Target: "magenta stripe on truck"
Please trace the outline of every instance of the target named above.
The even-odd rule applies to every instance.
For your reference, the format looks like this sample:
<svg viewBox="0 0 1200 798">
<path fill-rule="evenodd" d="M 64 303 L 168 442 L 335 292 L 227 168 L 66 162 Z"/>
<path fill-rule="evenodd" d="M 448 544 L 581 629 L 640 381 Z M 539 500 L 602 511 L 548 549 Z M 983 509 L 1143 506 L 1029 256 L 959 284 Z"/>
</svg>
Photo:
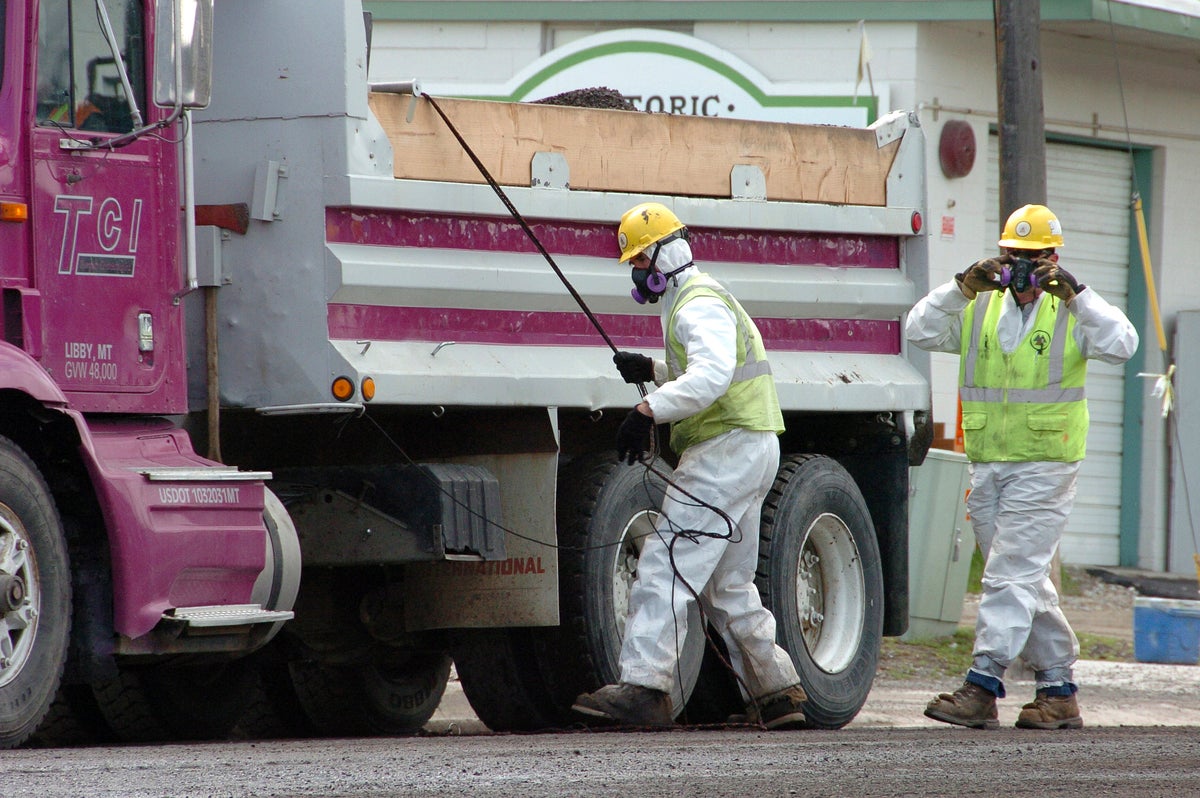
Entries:
<svg viewBox="0 0 1200 798">
<path fill-rule="evenodd" d="M 414 341 L 437 342 L 447 341 L 519 345 L 604 346 L 603 340 L 582 312 L 507 311 L 452 308 L 393 307 L 355 304 L 329 304 L 328 325 L 331 340 Z M 897 321 L 850 319 L 798 319 L 760 318 L 756 320 L 768 351 L 850 352 L 876 354 L 898 354 L 900 350 L 900 329 Z M 659 316 L 627 314 L 597 314 L 598 321 L 619 348 L 661 349 L 663 344 Z"/>
<path fill-rule="evenodd" d="M 401 211 L 328 208 L 326 212 L 326 237 L 329 242 L 401 247 L 462 249 L 474 251 L 537 252 L 519 225 L 510 218 L 445 215 Z M 899 268 L 899 238 L 879 235 L 826 234 L 814 232 L 728 230 L 712 228 L 691 228 L 693 252 L 701 266 L 706 261 L 831 266 L 847 268 Z M 530 221 L 530 226 L 550 254 L 617 258 L 616 224 Z"/>
</svg>

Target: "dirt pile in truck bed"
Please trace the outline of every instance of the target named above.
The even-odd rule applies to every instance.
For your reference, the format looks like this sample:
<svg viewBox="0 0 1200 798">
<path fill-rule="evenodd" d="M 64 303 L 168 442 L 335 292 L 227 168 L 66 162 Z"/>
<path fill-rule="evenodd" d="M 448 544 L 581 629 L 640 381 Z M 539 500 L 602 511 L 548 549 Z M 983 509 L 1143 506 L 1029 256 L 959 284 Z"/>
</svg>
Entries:
<svg viewBox="0 0 1200 798">
<path fill-rule="evenodd" d="M 619 92 L 613 89 L 605 87 L 588 88 L 573 90 L 537 100 L 532 102 L 539 104 L 636 111 L 636 106 Z"/>
</svg>

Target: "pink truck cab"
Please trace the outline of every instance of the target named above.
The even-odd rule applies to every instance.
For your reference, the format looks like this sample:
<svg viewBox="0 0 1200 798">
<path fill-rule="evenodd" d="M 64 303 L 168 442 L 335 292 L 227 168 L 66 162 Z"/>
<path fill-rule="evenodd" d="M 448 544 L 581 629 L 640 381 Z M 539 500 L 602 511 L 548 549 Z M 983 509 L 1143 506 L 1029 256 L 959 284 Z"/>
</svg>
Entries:
<svg viewBox="0 0 1200 798">
<path fill-rule="evenodd" d="M 263 485 L 270 473 L 234 469 L 199 455 L 174 418 L 188 411 L 182 296 L 187 291 L 179 146 L 181 107 L 152 102 L 152 51 L 159 45 L 152 2 L 11 2 L 0 4 L 0 277 L 5 333 L 0 345 L 0 576 L 6 600 L 0 607 L 0 746 L 17 744 L 38 730 L 64 684 L 151 696 L 151 681 L 165 694 L 187 690 L 199 664 L 260 648 L 292 614 L 299 565 L 294 531 Z"/>
</svg>

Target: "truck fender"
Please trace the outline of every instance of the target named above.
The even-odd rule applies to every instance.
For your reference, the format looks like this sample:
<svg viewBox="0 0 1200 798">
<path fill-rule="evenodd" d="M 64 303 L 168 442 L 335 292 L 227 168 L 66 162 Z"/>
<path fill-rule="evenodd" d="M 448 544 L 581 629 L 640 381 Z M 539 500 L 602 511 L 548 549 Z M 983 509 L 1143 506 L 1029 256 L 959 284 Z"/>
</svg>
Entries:
<svg viewBox="0 0 1200 798">
<path fill-rule="evenodd" d="M 26 394 L 44 404 L 65 407 L 68 403 L 66 396 L 48 372 L 25 351 L 7 342 L 0 341 L 0 374 L 4 375 L 0 386 L 0 390 L 15 390 Z"/>
</svg>

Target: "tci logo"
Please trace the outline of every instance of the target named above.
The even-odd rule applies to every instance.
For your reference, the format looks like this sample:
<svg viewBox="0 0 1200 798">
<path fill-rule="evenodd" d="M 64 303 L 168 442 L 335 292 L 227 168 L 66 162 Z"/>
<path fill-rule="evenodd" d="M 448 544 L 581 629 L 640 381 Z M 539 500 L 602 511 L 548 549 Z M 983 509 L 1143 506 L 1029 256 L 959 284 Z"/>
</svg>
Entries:
<svg viewBox="0 0 1200 798">
<path fill-rule="evenodd" d="M 54 212 L 65 217 L 58 269 L 59 274 L 68 274 L 133 277 L 143 203 L 141 199 L 133 199 L 131 212 L 127 215 L 120 201 L 113 197 L 102 199 L 97 213 L 93 214 L 93 197 L 61 195 L 55 197 Z"/>
</svg>

